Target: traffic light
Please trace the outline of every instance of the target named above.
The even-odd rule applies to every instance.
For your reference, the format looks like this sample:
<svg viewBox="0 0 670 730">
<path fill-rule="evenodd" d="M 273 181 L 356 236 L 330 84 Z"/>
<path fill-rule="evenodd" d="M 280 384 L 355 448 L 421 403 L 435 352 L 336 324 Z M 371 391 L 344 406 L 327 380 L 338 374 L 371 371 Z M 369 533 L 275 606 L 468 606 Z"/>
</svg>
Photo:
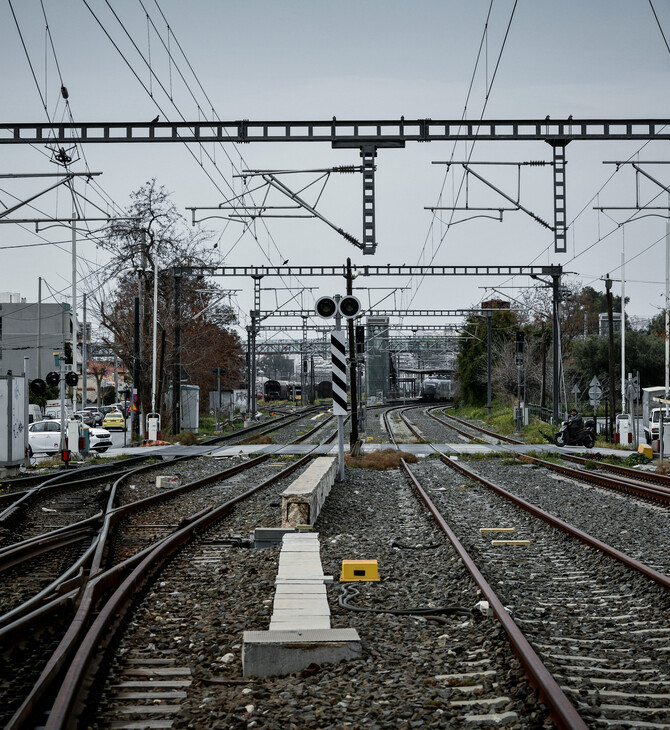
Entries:
<svg viewBox="0 0 670 730">
<path fill-rule="evenodd" d="M 364 354 L 365 348 L 365 329 L 363 325 L 357 325 L 355 328 L 355 332 L 356 354 Z"/>
<path fill-rule="evenodd" d="M 65 374 L 65 381 L 67 385 L 72 387 L 76 387 L 78 383 L 78 374 L 74 372 L 70 371 Z"/>
<path fill-rule="evenodd" d="M 64 362 L 67 364 L 73 364 L 72 344 L 69 342 L 64 342 Z"/>
<path fill-rule="evenodd" d="M 60 376 L 58 372 L 51 371 L 47 374 L 46 379 L 46 384 L 50 386 L 58 386 L 60 382 Z"/>
<path fill-rule="evenodd" d="M 522 331 L 518 331 L 515 336 L 516 358 L 517 364 L 523 363 L 524 354 L 525 338 L 525 333 Z"/>
<path fill-rule="evenodd" d="M 30 389 L 32 393 L 36 396 L 40 397 L 46 395 L 47 385 L 44 380 L 37 378 L 30 383 Z"/>
<path fill-rule="evenodd" d="M 316 313 L 321 317 L 326 319 L 335 316 L 337 309 L 337 305 L 334 299 L 328 296 L 325 296 L 318 299 L 315 306 Z"/>
</svg>

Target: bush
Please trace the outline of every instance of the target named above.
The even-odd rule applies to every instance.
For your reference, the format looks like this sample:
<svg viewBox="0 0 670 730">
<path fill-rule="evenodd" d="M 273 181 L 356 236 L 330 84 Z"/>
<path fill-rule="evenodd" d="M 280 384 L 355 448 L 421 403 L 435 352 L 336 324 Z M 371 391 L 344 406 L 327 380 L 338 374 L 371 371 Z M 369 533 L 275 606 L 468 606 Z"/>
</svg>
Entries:
<svg viewBox="0 0 670 730">
<path fill-rule="evenodd" d="M 400 460 L 403 459 L 409 463 L 417 463 L 417 458 L 415 455 L 400 451 L 392 450 L 385 450 L 362 454 L 354 458 L 350 454 L 345 455 L 345 464 L 351 467 L 378 470 L 396 469 L 400 467 Z"/>
</svg>

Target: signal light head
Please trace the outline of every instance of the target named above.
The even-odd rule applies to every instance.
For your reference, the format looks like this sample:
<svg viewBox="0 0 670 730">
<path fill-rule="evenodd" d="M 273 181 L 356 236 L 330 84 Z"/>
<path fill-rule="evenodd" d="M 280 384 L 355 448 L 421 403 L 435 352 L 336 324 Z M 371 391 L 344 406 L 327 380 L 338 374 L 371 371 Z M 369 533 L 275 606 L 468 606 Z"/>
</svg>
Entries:
<svg viewBox="0 0 670 730">
<path fill-rule="evenodd" d="M 78 380 L 78 374 L 72 371 L 66 373 L 65 377 L 65 381 L 68 386 L 76 387 Z"/>
<path fill-rule="evenodd" d="M 336 315 L 337 309 L 337 305 L 334 299 L 328 296 L 324 296 L 317 300 L 315 307 L 316 313 L 323 318 L 330 318 Z"/>
<path fill-rule="evenodd" d="M 351 295 L 347 295 L 340 300 L 339 305 L 340 312 L 342 316 L 348 319 L 356 317 L 361 310 L 361 305 L 357 297 Z"/>
<path fill-rule="evenodd" d="M 39 396 L 43 396 L 46 394 L 47 386 L 44 380 L 37 378 L 30 383 L 30 389 L 34 395 Z"/>
<path fill-rule="evenodd" d="M 59 385 L 60 381 L 60 376 L 58 372 L 51 371 L 46 376 L 46 383 L 50 386 L 55 386 Z"/>
</svg>

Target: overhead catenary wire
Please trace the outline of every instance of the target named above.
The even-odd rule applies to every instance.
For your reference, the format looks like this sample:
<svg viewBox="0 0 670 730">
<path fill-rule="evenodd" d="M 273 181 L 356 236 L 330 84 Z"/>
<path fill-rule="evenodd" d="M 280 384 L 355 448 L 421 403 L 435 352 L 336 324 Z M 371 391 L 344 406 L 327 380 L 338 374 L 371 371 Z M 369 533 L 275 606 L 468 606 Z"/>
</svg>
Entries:
<svg viewBox="0 0 670 730">
<path fill-rule="evenodd" d="M 503 53 L 505 49 L 511 27 L 519 0 L 515 0 L 510 14 L 502 43 L 500 48 L 491 80 L 486 89 L 485 98 L 479 116 L 479 122 L 482 122 L 499 68 Z M 481 55 L 482 46 L 487 36 L 489 22 L 493 4 L 491 0 L 479 49 L 462 116 L 462 121 L 467 116 L 467 106 Z M 441 249 L 443 243 L 450 230 L 455 211 L 452 211 L 452 215 L 444 233 L 440 237 L 439 242 L 430 259 L 431 265 Z M 413 302 L 425 278 L 423 275 L 419 281 L 409 303 Z M 461 196 L 465 180 L 464 172 L 459 185 L 456 200 Z M 474 151 L 476 139 L 471 144 L 467 157 L 469 163 Z M 439 205 L 448 173 L 447 168 L 438 200 Z M 426 242 L 425 242 L 417 262 L 420 262 L 425 250 Z M 450 157 L 452 161 L 455 153 L 456 143 L 454 143 Z M 434 226 L 435 214 L 430 225 Z M 475 134 L 477 134 L 479 126 Z"/>
</svg>

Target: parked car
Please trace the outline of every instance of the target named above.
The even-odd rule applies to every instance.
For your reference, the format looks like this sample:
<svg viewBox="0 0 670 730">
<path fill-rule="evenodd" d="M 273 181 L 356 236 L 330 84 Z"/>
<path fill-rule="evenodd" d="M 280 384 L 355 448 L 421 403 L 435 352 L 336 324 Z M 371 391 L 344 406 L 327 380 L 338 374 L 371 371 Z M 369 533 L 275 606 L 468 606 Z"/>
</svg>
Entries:
<svg viewBox="0 0 670 730">
<path fill-rule="evenodd" d="M 106 429 L 118 429 L 125 430 L 125 421 L 124 417 L 122 413 L 118 411 L 111 411 L 105 415 L 103 422 L 102 427 Z"/>
<path fill-rule="evenodd" d="M 95 420 L 95 424 L 94 425 L 98 427 L 102 425 L 104 418 L 104 413 L 96 406 L 86 406 L 83 410 L 90 412 L 94 416 Z"/>
<path fill-rule="evenodd" d="M 39 405 L 35 404 L 29 404 L 28 408 L 29 410 L 29 423 L 31 423 L 39 421 L 43 419 L 42 411 Z"/>
<path fill-rule="evenodd" d="M 61 424 L 60 420 L 52 419 L 36 422 L 29 425 L 28 433 L 29 437 L 29 455 L 31 456 L 35 453 L 46 453 L 50 455 L 58 453 L 60 446 L 60 440 Z M 111 434 L 105 429 L 89 427 L 89 449 L 105 453 L 112 444 Z"/>
<path fill-rule="evenodd" d="M 76 411 L 73 417 L 74 418 L 90 427 L 94 427 L 97 426 L 97 420 L 93 414 L 88 411 Z"/>
</svg>

